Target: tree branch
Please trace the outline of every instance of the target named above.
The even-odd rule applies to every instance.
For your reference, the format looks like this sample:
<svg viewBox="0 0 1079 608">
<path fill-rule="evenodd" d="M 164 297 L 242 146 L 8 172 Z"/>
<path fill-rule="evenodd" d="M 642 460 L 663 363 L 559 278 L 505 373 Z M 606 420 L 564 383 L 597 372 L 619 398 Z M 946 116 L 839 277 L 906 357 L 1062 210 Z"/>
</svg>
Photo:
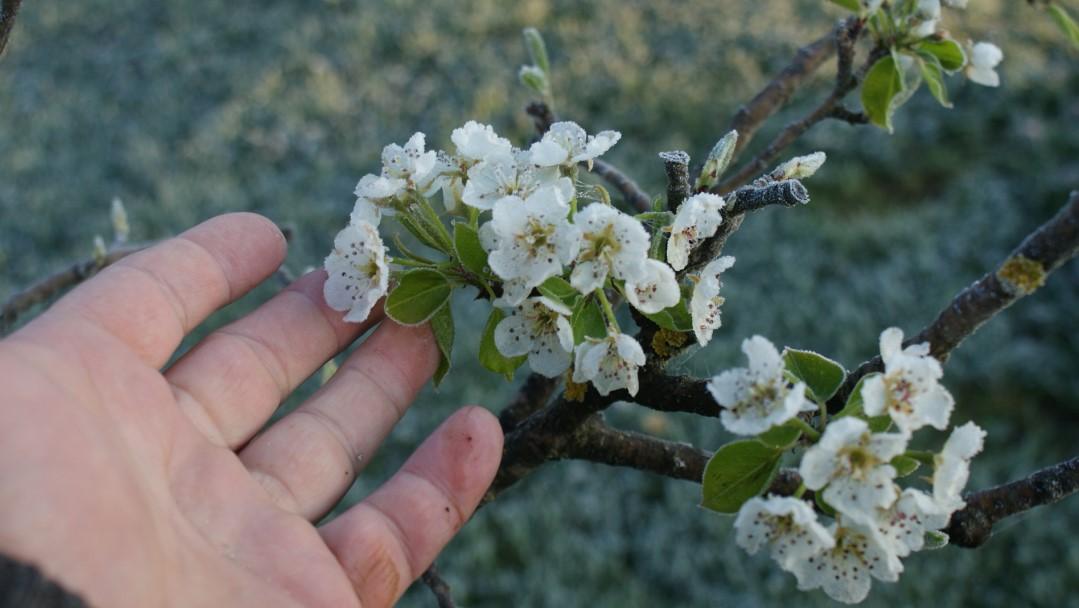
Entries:
<svg viewBox="0 0 1079 608">
<path fill-rule="evenodd" d="M 904 346 L 926 342 L 930 343 L 930 354 L 942 362 L 946 361 L 951 352 L 984 323 L 1019 299 L 1031 293 L 1042 285 L 1048 274 L 1079 253 L 1079 191 L 1074 191 L 1065 205 L 1054 217 L 1027 236 L 999 267 L 959 293 L 931 324 L 917 334 L 904 341 Z M 849 375 L 841 388 L 829 403 L 829 410 L 840 409 L 859 380 L 867 374 L 884 370 L 880 355 L 862 363 Z"/>
<path fill-rule="evenodd" d="M 427 585 L 436 598 L 437 602 L 438 608 L 456 608 L 456 605 L 452 597 L 451 588 L 445 580 L 441 576 L 436 566 L 433 563 L 424 573 L 421 577 L 422 582 Z"/>
<path fill-rule="evenodd" d="M 689 165 L 690 157 L 685 151 L 674 151 L 662 152 L 658 155 L 664 162 L 667 179 L 667 207 L 672 213 L 676 212 L 684 200 L 690 196 L 691 190 L 689 178 Z"/>
<path fill-rule="evenodd" d="M 14 25 L 15 19 L 22 0 L 0 0 L 0 57 L 2 57 Z"/>
<path fill-rule="evenodd" d="M 511 402 L 500 412 L 499 419 L 503 432 L 507 433 L 517 426 L 521 421 L 544 406 L 548 401 L 559 383 L 559 378 L 548 378 L 540 374 L 532 373 L 526 379 Z"/>
<path fill-rule="evenodd" d="M 555 458 L 585 460 L 615 466 L 632 468 L 674 478 L 700 483 L 706 465 L 712 454 L 687 444 L 667 441 L 639 433 L 619 430 L 608 426 L 597 418 L 593 418 L 579 428 L 573 439 L 557 454 Z"/>
</svg>

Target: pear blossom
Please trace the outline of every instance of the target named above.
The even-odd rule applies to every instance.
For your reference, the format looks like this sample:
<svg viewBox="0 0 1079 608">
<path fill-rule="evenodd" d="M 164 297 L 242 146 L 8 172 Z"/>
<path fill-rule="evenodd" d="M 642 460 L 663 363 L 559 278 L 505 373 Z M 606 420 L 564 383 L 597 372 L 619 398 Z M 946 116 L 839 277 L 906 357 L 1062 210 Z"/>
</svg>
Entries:
<svg viewBox="0 0 1079 608">
<path fill-rule="evenodd" d="M 334 310 L 346 312 L 345 321 L 360 322 L 367 318 L 374 305 L 388 290 L 389 269 L 385 257 L 385 248 L 376 228 L 370 223 L 361 221 L 349 224 L 336 235 L 333 250 L 324 262 L 328 277 L 324 285 L 324 296 L 327 303 Z"/>
<path fill-rule="evenodd" d="M 487 260 L 493 272 L 507 282 L 504 286 L 504 302 L 515 307 L 526 297 L 529 291 L 550 277 L 561 273 L 564 264 L 568 264 L 577 256 L 581 237 L 580 230 L 567 220 L 568 207 L 562 193 L 556 188 L 543 188 L 523 200 L 515 196 L 505 197 L 495 204 L 489 230 L 481 230 L 482 239 L 494 247 Z"/>
<path fill-rule="evenodd" d="M 915 488 L 907 488 L 902 492 L 897 500 L 889 509 L 881 511 L 878 517 L 876 526 L 878 531 L 891 545 L 899 557 L 906 557 L 910 552 L 922 550 L 926 532 L 943 528 L 948 524 L 949 514 L 932 497 Z"/>
<path fill-rule="evenodd" d="M 783 569 L 790 570 L 798 564 L 835 545 L 835 541 L 830 532 L 818 522 L 815 511 L 808 503 L 800 499 L 789 497 L 770 496 L 766 498 L 754 497 L 743 504 L 734 523 L 737 544 L 753 555 L 765 545 L 770 548 L 771 556 Z"/>
<path fill-rule="evenodd" d="M 700 193 L 687 198 L 679 208 L 672 225 L 670 237 L 667 243 L 667 260 L 673 269 L 682 270 L 687 266 L 690 252 L 705 239 L 714 235 L 722 221 L 720 211 L 726 203 L 722 197 L 709 193 Z"/>
<path fill-rule="evenodd" d="M 809 448 L 803 456 L 799 471 L 807 488 L 817 490 L 826 487 L 822 496 L 832 507 L 855 522 L 871 525 L 876 521 L 878 509 L 889 508 L 899 495 L 894 481 L 897 472 L 889 463 L 891 459 L 905 451 L 908 440 L 907 434 L 872 433 L 865 421 L 848 415 L 830 423 L 817 444 Z"/>
<path fill-rule="evenodd" d="M 943 373 L 940 363 L 930 355 L 928 342 L 902 348 L 903 334 L 901 330 L 893 327 L 885 330 L 880 337 L 880 348 L 885 370 L 884 374 L 871 376 L 866 379 L 861 390 L 866 415 L 877 416 L 887 412 L 900 430 L 908 433 L 927 425 L 942 430 L 946 429 L 954 406 L 954 400 L 950 394 L 939 382 Z"/>
<path fill-rule="evenodd" d="M 966 76 L 975 83 L 990 87 L 998 87 L 1000 83 L 999 75 L 995 70 L 996 66 L 1003 60 L 1003 54 L 1000 48 L 994 44 L 987 42 L 977 42 L 971 49 L 969 62 L 966 68 Z"/>
<path fill-rule="evenodd" d="M 431 196 L 436 192 L 441 190 L 443 205 L 448 214 L 456 212 L 462 201 L 464 179 L 467 169 L 471 164 L 469 159 L 453 157 L 443 151 L 438 152 L 435 166 L 432 170 L 428 186 L 424 193 L 427 196 Z"/>
<path fill-rule="evenodd" d="M 638 220 L 612 207 L 599 203 L 593 203 L 575 215 L 574 222 L 582 230 L 582 239 L 576 265 L 570 277 L 571 285 L 582 293 L 587 294 L 602 286 L 609 275 L 630 282 L 646 279 L 646 263 L 650 240 L 647 232 Z"/>
<path fill-rule="evenodd" d="M 375 226 L 379 225 L 383 213 L 392 214 L 396 196 L 404 192 L 407 183 L 404 179 L 368 174 L 361 178 L 356 187 L 354 193 L 357 197 L 350 219 L 353 223 L 365 221 Z"/>
<path fill-rule="evenodd" d="M 410 137 L 404 146 L 393 144 L 387 145 L 382 151 L 383 173 L 386 178 L 403 180 L 407 188 L 419 190 L 424 190 L 433 176 L 432 171 L 436 164 L 438 154 L 434 151 L 425 151 L 425 135 L 421 132 L 417 132 Z"/>
<path fill-rule="evenodd" d="M 512 151 L 512 146 L 509 140 L 498 136 L 490 125 L 486 125 L 470 120 L 463 126 L 453 130 L 451 137 L 459 156 L 474 161 L 479 161 L 495 156 L 502 156 L 509 155 Z"/>
<path fill-rule="evenodd" d="M 645 263 L 645 271 L 638 280 L 625 282 L 625 292 L 626 298 L 630 304 L 642 312 L 649 314 L 657 313 L 678 303 L 682 297 L 674 271 L 667 264 L 653 259 L 647 259 Z"/>
<path fill-rule="evenodd" d="M 816 173 L 823 165 L 827 158 L 826 153 L 818 151 L 808 155 L 793 158 L 779 165 L 772 171 L 771 175 L 775 180 L 780 181 L 790 179 L 802 179 L 810 177 Z"/>
<path fill-rule="evenodd" d="M 533 144 L 530 149 L 531 160 L 535 165 L 543 167 L 572 166 L 580 162 L 590 162 L 607 151 L 620 140 L 621 136 L 619 132 L 609 130 L 590 136 L 577 123 L 566 121 L 552 124 L 540 141 Z"/>
<path fill-rule="evenodd" d="M 720 295 L 722 285 L 721 274 L 735 264 L 735 258 L 731 256 L 722 256 L 707 264 L 701 272 L 691 295 L 690 310 L 694 333 L 699 344 L 703 347 L 709 343 L 715 329 L 721 326 L 720 308 L 726 299 Z"/>
<path fill-rule="evenodd" d="M 968 423 L 953 430 L 942 450 L 935 458 L 933 481 L 933 492 L 935 501 L 950 513 L 965 506 L 961 493 L 969 478 L 969 461 L 982 450 L 986 434 L 985 431 L 972 422 Z"/>
<path fill-rule="evenodd" d="M 841 518 L 840 525 L 833 525 L 830 531 L 835 540 L 834 546 L 806 559 L 794 563 L 792 570 L 797 579 L 800 591 L 820 588 L 833 599 L 848 604 L 860 603 L 867 596 L 872 584 L 871 577 L 886 582 L 895 582 L 904 567 L 886 539 L 873 529 L 860 526 Z"/>
<path fill-rule="evenodd" d="M 468 179 L 462 191 L 462 199 L 465 204 L 481 210 L 491 210 L 497 201 L 506 197 L 515 196 L 525 200 L 539 189 L 550 186 L 555 187 L 561 194 L 566 204 L 575 196 L 573 182 L 568 178 L 559 176 L 558 168 L 552 167 L 537 167 L 530 163 L 527 153 L 517 151 L 511 154 L 503 154 L 492 156 L 479 162 L 468 169 Z"/>
<path fill-rule="evenodd" d="M 802 411 L 814 411 L 817 407 L 805 398 L 806 385 L 801 381 L 791 386 L 785 377 L 783 359 L 773 344 L 764 337 L 754 336 L 743 341 L 741 348 L 748 358 L 749 367 L 728 370 L 712 378 L 706 388 L 721 407 L 721 422 L 728 431 L 741 435 L 757 435 L 789 420 Z"/>
<path fill-rule="evenodd" d="M 623 333 L 613 332 L 603 339 L 587 338 L 585 342 L 578 345 L 576 350 L 573 377 L 573 382 L 579 383 L 592 382 L 598 392 L 604 396 L 615 390 L 625 388 L 633 397 L 637 394 L 639 386 L 638 377 L 638 369 L 645 364 L 646 360 L 643 350 L 635 339 Z"/>
<path fill-rule="evenodd" d="M 911 34 L 916 37 L 921 38 L 928 37 L 935 33 L 941 14 L 940 0 L 918 0 L 916 9 L 912 23 Z"/>
<path fill-rule="evenodd" d="M 573 332 L 567 317 L 572 313 L 563 305 L 546 297 L 534 297 L 526 300 L 495 327 L 494 342 L 500 353 L 507 357 L 528 356 L 529 365 L 533 371 L 547 377 L 554 378 L 565 372 L 570 366 L 574 344 Z"/>
</svg>

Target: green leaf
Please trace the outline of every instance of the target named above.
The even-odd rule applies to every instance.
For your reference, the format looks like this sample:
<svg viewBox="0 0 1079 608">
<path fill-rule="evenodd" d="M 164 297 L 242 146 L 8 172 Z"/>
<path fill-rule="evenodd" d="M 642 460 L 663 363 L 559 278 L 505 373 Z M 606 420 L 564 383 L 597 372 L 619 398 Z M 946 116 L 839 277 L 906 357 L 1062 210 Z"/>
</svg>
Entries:
<svg viewBox="0 0 1079 608">
<path fill-rule="evenodd" d="M 891 117 L 894 111 L 893 100 L 902 92 L 904 87 L 903 78 L 893 57 L 889 55 L 878 60 L 869 71 L 862 86 L 861 97 L 863 106 L 872 123 L 891 132 L 893 131 Z"/>
<path fill-rule="evenodd" d="M 797 378 L 805 383 L 816 398 L 821 401 L 826 401 L 833 396 L 846 378 L 846 372 L 839 363 L 812 351 L 787 348 L 783 351 L 783 357 L 787 370 Z"/>
<path fill-rule="evenodd" d="M 544 40 L 539 31 L 533 27 L 525 27 L 522 32 L 528 52 L 534 64 L 546 73 L 550 73 L 550 66 L 548 54 Z"/>
<path fill-rule="evenodd" d="M 574 309 L 570 321 L 573 331 L 575 345 L 583 342 L 586 337 L 603 338 L 607 336 L 607 327 L 602 311 L 593 297 L 587 297 L 580 300 Z"/>
<path fill-rule="evenodd" d="M 452 291 L 451 285 L 446 277 L 437 271 L 426 269 L 418 269 L 401 274 L 399 283 L 386 299 L 385 312 L 392 319 L 402 325 L 418 325 L 430 320 L 448 300 Z"/>
<path fill-rule="evenodd" d="M 949 544 L 950 538 L 948 534 L 941 531 L 933 530 L 929 530 L 924 532 L 924 539 L 923 550 L 934 550 L 942 548 Z"/>
<path fill-rule="evenodd" d="M 581 295 L 571 284 L 559 276 L 554 276 L 549 278 L 537 287 L 538 291 L 544 296 L 564 305 L 572 310 L 577 305 Z"/>
<path fill-rule="evenodd" d="M 1079 50 L 1079 24 L 1068 14 L 1064 8 L 1054 3 L 1050 3 L 1047 7 L 1050 15 L 1064 33 L 1068 38 L 1072 46 Z"/>
<path fill-rule="evenodd" d="M 915 45 L 914 49 L 920 53 L 926 53 L 935 57 L 939 62 L 942 69 L 948 72 L 954 72 L 963 68 L 966 63 L 966 56 L 960 44 L 953 40 L 947 39 L 941 40 L 926 40 Z"/>
<path fill-rule="evenodd" d="M 481 339 L 478 356 L 481 363 L 488 370 L 504 376 L 508 382 L 513 380 L 514 373 L 527 359 L 527 355 L 510 358 L 503 355 L 497 348 L 494 341 L 495 329 L 501 320 L 505 317 L 505 313 L 500 309 L 494 307 L 488 319 Z"/>
<path fill-rule="evenodd" d="M 693 331 L 693 324 L 691 316 L 686 306 L 684 298 L 674 305 L 656 313 L 641 313 L 647 318 L 655 323 L 660 327 L 668 330 L 680 332 L 688 332 Z"/>
<path fill-rule="evenodd" d="M 896 470 L 899 477 L 904 477 L 910 475 L 919 468 L 921 464 L 919 460 L 903 455 L 898 455 L 891 460 L 890 463 Z"/>
<path fill-rule="evenodd" d="M 440 384 L 450 368 L 455 334 L 455 327 L 450 303 L 448 299 L 445 304 L 431 317 L 430 322 L 440 353 L 440 360 L 433 377 L 433 382 L 436 387 Z"/>
<path fill-rule="evenodd" d="M 794 446 L 802 434 L 802 430 L 796 426 L 786 423 L 786 424 L 775 426 L 755 438 L 759 441 L 770 448 L 784 451 Z"/>
<path fill-rule="evenodd" d="M 835 517 L 836 513 L 834 508 L 828 503 L 827 503 L 823 497 L 824 488 L 822 488 L 814 493 L 814 500 L 822 512 L 831 517 Z"/>
<path fill-rule="evenodd" d="M 874 417 L 869 417 L 865 414 L 863 406 L 863 399 L 861 393 L 863 385 L 869 378 L 880 375 L 879 373 L 871 373 L 862 377 L 855 386 L 843 408 L 835 415 L 833 419 L 837 419 L 846 416 L 854 416 L 867 421 L 872 432 L 885 432 L 891 425 L 891 419 L 887 414 Z"/>
<path fill-rule="evenodd" d="M 936 59 L 931 57 L 934 61 L 928 61 L 923 58 L 917 60 L 921 73 L 931 93 L 943 107 L 948 108 L 954 107 L 948 98 L 946 86 L 944 82 L 942 69 Z"/>
<path fill-rule="evenodd" d="M 458 258 L 467 270 L 481 276 L 486 275 L 487 253 L 481 245 L 477 230 L 463 222 L 456 222 L 454 226 L 454 246 Z"/>
<path fill-rule="evenodd" d="M 858 0 L 830 0 L 835 4 L 849 10 L 857 13 L 861 11 L 861 7 Z"/>
<path fill-rule="evenodd" d="M 734 513 L 748 500 L 764 492 L 771 482 L 778 469 L 782 451 L 770 448 L 755 440 L 740 440 L 728 444 L 719 449 L 708 462 L 704 473 L 702 506 L 721 513 Z"/>
<path fill-rule="evenodd" d="M 650 211 L 648 212 L 643 212 L 636 215 L 635 218 L 644 223 L 648 223 L 660 227 L 666 226 L 674 222 L 674 214 L 668 211 Z"/>
<path fill-rule="evenodd" d="M 438 251 L 445 253 L 445 251 L 436 238 L 429 232 L 427 227 L 405 213 L 399 213 L 394 218 L 421 242 L 431 248 Z"/>
</svg>

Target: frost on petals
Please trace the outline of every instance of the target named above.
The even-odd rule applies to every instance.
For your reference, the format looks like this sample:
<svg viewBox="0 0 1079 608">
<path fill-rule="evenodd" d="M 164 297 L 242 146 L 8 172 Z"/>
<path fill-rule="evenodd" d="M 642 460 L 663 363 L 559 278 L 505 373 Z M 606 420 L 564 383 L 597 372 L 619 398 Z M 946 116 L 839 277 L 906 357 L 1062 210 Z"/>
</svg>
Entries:
<svg viewBox="0 0 1079 608">
<path fill-rule="evenodd" d="M 690 304 L 690 310 L 694 333 L 699 344 L 703 346 L 708 344 L 715 330 L 721 326 L 721 308 L 726 299 L 720 293 L 722 286 L 721 274 L 735 264 L 735 258 L 731 256 L 722 256 L 707 264 L 701 272 L 692 293 Z"/>
<path fill-rule="evenodd" d="M 535 297 L 526 300 L 495 327 L 494 342 L 500 353 L 507 357 L 515 357 L 527 355 L 530 367 L 535 372 L 551 378 L 557 377 L 569 368 L 574 344 L 572 329 L 568 320 L 571 311 L 563 305 L 544 297 Z"/>
<path fill-rule="evenodd" d="M 874 530 L 840 520 L 842 525 L 833 528 L 835 545 L 810 558 L 795 563 L 793 569 L 800 591 L 820 588 L 833 599 L 848 604 L 859 603 L 865 599 L 872 585 L 871 577 L 888 582 L 896 581 L 903 568 L 897 556 L 890 549 L 886 540 Z"/>
<path fill-rule="evenodd" d="M 529 162 L 527 153 L 518 152 L 511 154 L 502 154 L 489 157 L 472 166 L 468 171 L 468 179 L 462 191 L 462 199 L 465 204 L 481 210 L 491 210 L 497 201 L 510 196 L 526 199 L 541 188 L 554 187 L 560 192 L 566 204 L 574 197 L 575 193 L 572 181 L 568 178 L 559 176 L 558 168 L 535 167 Z"/>
<path fill-rule="evenodd" d="M 420 131 L 411 136 L 404 146 L 396 144 L 391 144 L 385 147 L 382 153 L 383 173 L 387 178 L 403 180 L 409 189 L 423 190 L 429 184 L 437 161 L 437 153 L 433 151 L 425 151 L 425 135 Z"/>
<path fill-rule="evenodd" d="M 971 459 L 982 450 L 986 434 L 985 431 L 972 422 L 953 429 L 940 454 L 935 457 L 935 468 L 933 478 L 933 492 L 935 501 L 944 509 L 950 513 L 966 505 L 960 496 L 969 478 L 969 464 Z"/>
<path fill-rule="evenodd" d="M 470 120 L 463 126 L 452 131 L 451 139 L 456 148 L 458 155 L 468 160 L 477 161 L 496 156 L 504 156 L 510 154 L 512 150 L 512 146 L 509 140 L 498 136 L 492 127 Z"/>
<path fill-rule="evenodd" d="M 573 381 L 577 383 L 591 382 L 600 394 L 606 396 L 612 391 L 624 388 L 632 395 L 636 395 L 639 387 L 638 378 L 638 369 L 645 364 L 646 359 L 642 347 L 633 337 L 620 333 L 613 333 L 604 339 L 589 338 L 577 347 L 574 366 Z"/>
<path fill-rule="evenodd" d="M 604 131 L 592 136 L 587 135 L 584 129 L 575 123 L 567 121 L 553 123 L 541 140 L 530 147 L 531 162 L 540 167 L 572 166 L 577 163 L 591 161 L 605 153 L 619 141 L 621 134 L 615 131 Z"/>
<path fill-rule="evenodd" d="M 725 203 L 722 197 L 709 193 L 699 193 L 685 200 L 679 208 L 672 225 L 670 237 L 667 243 L 667 262 L 676 270 L 683 270 L 688 263 L 690 252 L 705 239 L 714 235 L 722 221 L 721 210 Z"/>
<path fill-rule="evenodd" d="M 645 263 L 645 271 L 637 281 L 627 281 L 625 285 L 626 300 L 637 309 L 647 314 L 654 314 L 678 303 L 682 296 L 673 270 L 665 263 L 649 258 Z"/>
<path fill-rule="evenodd" d="M 980 42 L 973 45 L 970 51 L 970 60 L 966 69 L 966 76 L 975 83 L 990 87 L 998 87 L 1000 83 L 999 75 L 994 68 L 1003 60 L 1003 54 L 1000 48 L 992 43 Z"/>
<path fill-rule="evenodd" d="M 891 459 L 905 451 L 909 438 L 904 434 L 872 433 L 864 420 L 848 416 L 831 422 L 817 444 L 809 448 L 803 456 L 799 471 L 807 488 L 817 490 L 825 487 L 823 498 L 838 511 L 853 521 L 870 525 L 876 520 L 878 510 L 890 507 L 897 497 L 897 490 L 893 481 L 897 473 L 889 463 Z"/>
<path fill-rule="evenodd" d="M 721 422 L 729 432 L 741 435 L 757 435 L 789 420 L 802 411 L 814 411 L 817 407 L 805 398 L 805 383 L 799 382 L 792 386 L 785 377 L 783 359 L 773 344 L 762 336 L 754 336 L 742 342 L 742 350 L 749 360 L 749 367 L 732 369 L 715 376 L 708 384 L 708 390 L 721 407 Z"/>
<path fill-rule="evenodd" d="M 772 557 L 784 570 L 791 570 L 799 562 L 805 561 L 823 550 L 832 548 L 835 542 L 830 532 L 818 522 L 813 508 L 805 501 L 789 497 L 770 496 L 765 499 L 755 497 L 743 504 L 734 523 L 737 544 L 753 555 L 764 546 L 768 546 Z"/>
<path fill-rule="evenodd" d="M 402 193 L 406 187 L 406 180 L 369 174 L 361 178 L 356 187 L 354 192 L 357 198 L 354 208 L 351 214 L 350 221 L 354 223 L 365 221 L 375 226 L 379 225 L 383 213 L 392 211 L 396 196 Z"/>
<path fill-rule="evenodd" d="M 631 282 L 644 279 L 650 239 L 647 232 L 638 220 L 612 207 L 598 203 L 593 203 L 577 214 L 573 220 L 582 232 L 581 246 L 576 265 L 570 277 L 571 285 L 582 293 L 587 294 L 603 286 L 608 276 Z"/>
<path fill-rule="evenodd" d="M 888 328 L 880 335 L 880 348 L 885 370 L 882 375 L 875 375 L 867 378 L 861 390 L 865 412 L 872 417 L 887 413 L 903 432 L 912 432 L 926 425 L 942 430 L 946 429 L 954 406 L 954 401 L 951 395 L 939 382 L 943 372 L 940 363 L 928 353 L 928 343 L 902 347 L 903 333 L 897 328 Z"/>
<path fill-rule="evenodd" d="M 344 319 L 350 322 L 360 322 L 366 319 L 377 300 L 385 294 L 388 288 L 388 267 L 385 257 L 385 249 L 376 228 L 368 222 L 357 222 L 349 225 L 335 236 L 334 251 L 325 259 L 325 268 L 329 276 L 324 286 L 324 296 L 328 305 L 335 310 L 347 313 Z"/>
</svg>

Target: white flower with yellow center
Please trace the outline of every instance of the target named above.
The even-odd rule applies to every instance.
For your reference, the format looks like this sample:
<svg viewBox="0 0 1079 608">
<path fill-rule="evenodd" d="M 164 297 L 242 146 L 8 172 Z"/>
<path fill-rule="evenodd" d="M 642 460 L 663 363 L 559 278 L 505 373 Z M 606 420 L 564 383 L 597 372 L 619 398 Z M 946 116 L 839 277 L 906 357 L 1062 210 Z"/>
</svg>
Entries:
<svg viewBox="0 0 1079 608">
<path fill-rule="evenodd" d="M 700 193 L 686 199 L 679 208 L 671 227 L 671 232 L 667 244 L 667 261 L 674 270 L 683 270 L 688 263 L 690 253 L 705 239 L 714 235 L 722 221 L 721 210 L 725 203 L 722 197 L 709 193 Z"/>
<path fill-rule="evenodd" d="M 865 413 L 871 416 L 889 415 L 900 430 L 910 433 L 928 424 L 939 430 L 946 430 L 954 405 L 954 400 L 950 394 L 939 382 L 943 373 L 940 363 L 930 355 L 928 342 L 902 348 L 903 334 L 901 330 L 893 327 L 885 330 L 880 337 L 880 349 L 885 368 L 884 374 L 871 376 L 866 379 L 861 390 Z"/>
<path fill-rule="evenodd" d="M 891 459 L 905 451 L 909 439 L 906 434 L 872 433 L 865 421 L 848 415 L 829 423 L 819 442 L 807 450 L 803 456 L 799 471 L 807 488 L 814 490 L 824 489 L 823 498 L 835 509 L 853 521 L 872 526 L 878 516 L 878 510 L 889 508 L 899 495 L 895 484 L 896 470 L 889 463 Z"/>
<path fill-rule="evenodd" d="M 748 358 L 749 367 L 728 370 L 714 377 L 708 384 L 707 389 L 721 407 L 721 422 L 728 431 L 740 435 L 757 435 L 789 420 L 801 412 L 815 410 L 816 406 L 805 398 L 806 385 L 801 381 L 791 386 L 784 374 L 784 363 L 782 357 L 773 344 L 764 337 L 754 336 L 743 341 L 741 349 Z"/>
<path fill-rule="evenodd" d="M 735 258 L 731 256 L 722 256 L 708 263 L 701 272 L 694 287 L 690 302 L 690 310 L 694 333 L 698 342 L 702 346 L 707 345 L 710 341 L 714 331 L 721 326 L 721 308 L 726 299 L 720 294 L 722 286 L 721 274 L 735 264 Z"/>
<path fill-rule="evenodd" d="M 524 200 L 514 196 L 504 198 L 495 203 L 490 229 L 481 230 L 481 239 L 492 249 L 487 260 L 493 272 L 505 281 L 502 302 L 515 307 L 528 295 L 529 291 L 550 277 L 561 273 L 564 264 L 569 264 L 576 256 L 580 245 L 581 233 L 567 218 L 569 209 L 560 191 L 555 188 L 545 188 L 537 191 Z"/>
<path fill-rule="evenodd" d="M 425 135 L 420 131 L 411 136 L 404 146 L 393 144 L 387 145 L 382 151 L 383 174 L 386 178 L 403 180 L 406 188 L 421 191 L 425 190 L 433 177 L 433 172 L 437 159 L 437 153 L 433 151 L 425 151 Z"/>
<path fill-rule="evenodd" d="M 794 562 L 792 570 L 797 579 L 800 591 L 820 588 L 833 599 L 848 604 L 859 603 L 865 599 L 872 585 L 872 578 L 887 582 L 895 582 L 903 570 L 902 564 L 887 540 L 874 530 L 847 521 L 841 518 L 839 526 L 833 525 L 831 532 L 835 540 L 834 546 L 802 561 Z"/>
<path fill-rule="evenodd" d="M 643 350 L 635 339 L 622 333 L 612 333 L 605 339 L 588 338 L 576 348 L 573 381 L 577 383 L 591 382 L 599 393 L 604 396 L 615 390 L 625 388 L 633 397 L 637 394 L 639 386 L 638 377 L 638 369 L 645 364 L 646 360 Z"/>
<path fill-rule="evenodd" d="M 361 221 L 349 225 L 337 234 L 334 243 L 334 249 L 325 260 L 324 265 L 328 275 L 324 288 L 324 296 L 327 303 L 332 309 L 347 313 L 344 319 L 350 322 L 360 322 L 366 319 L 374 305 L 388 290 L 388 267 L 385 257 L 385 248 L 376 228 L 370 223 Z"/>
<path fill-rule="evenodd" d="M 678 303 L 682 297 L 674 271 L 667 264 L 653 259 L 647 259 L 645 263 L 645 271 L 639 280 L 625 282 L 625 295 L 629 303 L 637 309 L 647 314 L 654 314 Z"/>
<path fill-rule="evenodd" d="M 392 215 L 397 196 L 405 191 L 406 183 L 404 179 L 392 178 L 369 174 L 361 178 L 356 187 L 354 192 L 357 198 L 349 220 L 353 223 L 364 221 L 378 227 L 383 214 Z"/>
<path fill-rule="evenodd" d="M 766 498 L 754 497 L 742 505 L 734 523 L 737 544 L 751 554 L 756 554 L 763 546 L 768 546 L 772 557 L 782 568 L 789 571 L 798 564 L 827 549 L 834 547 L 835 541 L 830 532 L 818 522 L 814 509 L 804 500 L 788 497 L 770 496 Z"/>
<path fill-rule="evenodd" d="M 999 75 L 994 68 L 1003 60 L 1002 50 L 997 46 L 988 42 L 980 42 L 973 45 L 970 51 L 970 60 L 966 68 L 966 76 L 975 83 L 990 87 L 998 87 L 1000 83 Z"/>
<path fill-rule="evenodd" d="M 451 139 L 456 148 L 458 156 L 462 157 L 471 161 L 481 161 L 492 157 L 509 155 L 512 151 L 512 146 L 510 141 L 497 135 L 493 128 L 489 125 L 482 124 L 475 121 L 469 121 L 463 126 L 452 131 Z"/>
<path fill-rule="evenodd" d="M 582 293 L 587 294 L 602 286 L 609 275 L 628 282 L 646 279 L 646 263 L 650 240 L 647 232 L 638 220 L 612 207 L 594 202 L 575 216 L 574 222 L 582 231 L 581 247 L 570 280 L 572 286 Z"/>
<path fill-rule="evenodd" d="M 621 136 L 619 132 L 607 130 L 590 137 L 580 126 L 573 122 L 566 121 L 552 124 L 541 140 L 530 147 L 531 162 L 542 167 L 573 166 L 580 162 L 590 162 L 606 152 L 620 140 Z"/>
<path fill-rule="evenodd" d="M 507 357 L 528 356 L 529 365 L 534 372 L 552 378 L 564 373 L 570 366 L 574 344 L 573 334 L 568 317 L 572 312 L 563 305 L 545 297 L 536 297 L 527 299 L 496 326 L 494 337 L 495 344 L 500 353 Z"/>
<path fill-rule="evenodd" d="M 972 422 L 968 423 L 953 430 L 942 450 L 935 458 L 933 481 L 933 489 L 934 501 L 949 513 L 965 507 L 965 503 L 962 499 L 961 494 L 969 478 L 969 464 L 971 459 L 982 450 L 986 432 Z"/>
<path fill-rule="evenodd" d="M 575 195 L 573 183 L 569 178 L 561 177 L 557 168 L 537 167 L 530 163 L 528 153 L 517 151 L 511 154 L 502 154 L 489 157 L 472 166 L 468 171 L 468 178 L 462 192 L 462 199 L 465 204 L 481 210 L 489 210 L 501 199 L 511 196 L 526 199 L 540 188 L 553 187 L 558 190 L 567 204 Z"/>
</svg>

